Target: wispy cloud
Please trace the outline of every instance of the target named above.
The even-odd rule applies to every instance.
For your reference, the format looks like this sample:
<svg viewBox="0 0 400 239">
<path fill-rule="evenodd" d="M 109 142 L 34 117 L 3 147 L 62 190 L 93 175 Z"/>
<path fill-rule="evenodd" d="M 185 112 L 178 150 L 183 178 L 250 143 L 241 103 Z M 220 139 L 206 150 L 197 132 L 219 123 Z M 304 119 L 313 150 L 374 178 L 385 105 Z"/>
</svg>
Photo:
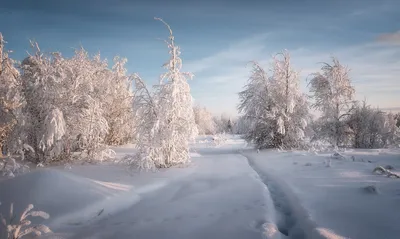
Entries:
<svg viewBox="0 0 400 239">
<path fill-rule="evenodd" d="M 310 74 L 319 70 L 320 66 L 319 62 L 330 62 L 330 58 L 334 56 L 338 58 L 343 64 L 351 68 L 351 74 L 352 80 L 357 92 L 357 99 L 362 100 L 366 98 L 369 103 L 375 106 L 386 107 L 398 107 L 398 94 L 400 94 L 400 88 L 398 85 L 400 70 L 398 67 L 400 64 L 400 48 L 380 44 L 371 42 L 359 45 L 343 47 L 337 47 L 331 50 L 315 50 L 304 48 L 300 48 L 288 49 L 291 54 L 292 63 L 295 68 L 301 72 L 301 84 L 303 92 L 307 92 L 306 79 Z M 203 103 L 214 112 L 218 112 L 225 111 L 235 115 L 238 100 L 237 93 L 241 90 L 249 75 L 250 69 L 245 64 L 251 60 L 258 60 L 264 67 L 268 68 L 273 54 L 282 50 L 269 48 L 268 38 L 269 34 L 245 39 L 229 46 L 224 50 L 216 53 L 205 58 L 187 63 L 185 68 L 194 72 L 197 76 L 195 80 L 201 81 L 198 86 L 208 91 L 197 94 L 196 98 L 200 104 Z M 208 98 L 216 95 L 215 92 L 220 93 L 217 100 L 210 100 Z M 236 103 L 227 107 L 228 99 Z"/>
<path fill-rule="evenodd" d="M 400 30 L 392 33 L 386 33 L 379 36 L 378 36 L 377 40 L 380 42 L 385 43 L 396 45 L 400 45 Z"/>
</svg>

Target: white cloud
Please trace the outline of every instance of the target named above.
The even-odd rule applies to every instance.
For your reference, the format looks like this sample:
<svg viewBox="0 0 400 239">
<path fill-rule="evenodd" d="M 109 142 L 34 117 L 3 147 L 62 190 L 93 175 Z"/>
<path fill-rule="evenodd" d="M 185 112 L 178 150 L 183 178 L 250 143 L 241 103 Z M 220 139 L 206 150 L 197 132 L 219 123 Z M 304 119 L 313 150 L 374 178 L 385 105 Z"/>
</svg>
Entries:
<svg viewBox="0 0 400 239">
<path fill-rule="evenodd" d="M 201 73 L 205 71 L 227 71 L 230 69 L 243 64 L 251 60 L 255 57 L 259 57 L 264 49 L 266 45 L 264 43 L 270 34 L 259 34 L 247 39 L 244 39 L 233 44 L 228 45 L 226 49 L 208 57 L 197 60 L 196 61 L 186 62 L 184 66 L 187 70 L 197 74 Z"/>
</svg>

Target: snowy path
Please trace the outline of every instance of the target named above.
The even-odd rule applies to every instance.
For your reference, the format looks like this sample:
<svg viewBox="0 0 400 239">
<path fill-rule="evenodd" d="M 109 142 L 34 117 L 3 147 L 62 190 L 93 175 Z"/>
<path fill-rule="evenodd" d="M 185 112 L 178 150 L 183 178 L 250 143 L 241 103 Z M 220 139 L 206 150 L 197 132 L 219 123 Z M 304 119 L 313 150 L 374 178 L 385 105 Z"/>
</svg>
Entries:
<svg viewBox="0 0 400 239">
<path fill-rule="evenodd" d="M 246 158 L 238 154 L 226 154 L 216 156 L 211 155 L 194 159 L 195 171 L 186 177 L 175 180 L 165 187 L 144 195 L 138 203 L 123 211 L 80 229 L 72 238 L 163 238 L 167 239 L 186 238 L 239 238 L 261 238 L 264 223 L 273 221 L 274 210 L 269 193 L 256 174 L 248 164 Z"/>
<path fill-rule="evenodd" d="M 249 165 L 255 170 L 269 190 L 277 213 L 276 223 L 279 231 L 290 238 L 302 239 L 303 238 L 314 238 L 316 237 L 314 229 L 317 227 L 315 223 L 311 221 L 306 210 L 301 206 L 296 197 L 289 187 L 283 180 L 272 173 L 263 171 L 257 166 L 252 158 L 248 157 Z"/>
<path fill-rule="evenodd" d="M 348 159 L 333 160 L 329 168 L 325 162 L 331 153 L 315 154 L 308 152 L 282 152 L 275 150 L 266 150 L 258 153 L 254 150 L 246 150 L 246 144 L 235 135 L 217 148 L 212 142 L 203 140 L 192 147 L 192 163 L 186 168 L 172 168 L 154 173 L 127 174 L 125 166 L 115 165 L 74 165 L 72 169 L 54 168 L 40 170 L 0 182 L 0 213 L 8 213 L 8 204 L 13 203 L 17 215 L 28 203 L 33 203 L 37 209 L 47 211 L 51 216 L 50 221 L 37 221 L 51 227 L 61 239 L 152 238 L 175 239 L 218 238 L 241 239 L 264 238 L 317 239 L 321 238 L 332 239 L 352 238 L 373 239 L 377 238 L 394 239 L 400 235 L 400 180 L 373 174 L 371 170 L 380 165 L 392 165 L 394 172 L 400 173 L 400 150 L 349 150 L 344 153 Z M 376 185 L 377 193 L 366 192 L 364 186 Z M 132 149 L 125 147 L 117 150 L 119 155 L 131 153 Z"/>
</svg>

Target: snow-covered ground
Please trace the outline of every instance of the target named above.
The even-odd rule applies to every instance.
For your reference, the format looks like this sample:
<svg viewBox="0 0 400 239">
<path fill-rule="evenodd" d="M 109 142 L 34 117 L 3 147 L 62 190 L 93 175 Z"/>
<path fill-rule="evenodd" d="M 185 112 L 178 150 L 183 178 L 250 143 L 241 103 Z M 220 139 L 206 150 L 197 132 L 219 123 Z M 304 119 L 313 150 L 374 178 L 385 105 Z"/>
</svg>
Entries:
<svg viewBox="0 0 400 239">
<path fill-rule="evenodd" d="M 275 202 L 280 205 L 277 208 L 281 215 L 278 225 L 288 231 L 296 231 L 298 226 L 305 228 L 301 224 L 306 223 L 321 230 L 328 230 L 346 238 L 400 238 L 400 180 L 396 178 L 390 178 L 372 173 L 375 167 L 391 165 L 395 170 L 400 168 L 400 152 L 392 150 L 349 150 L 343 153 L 344 159 L 331 159 L 330 168 L 328 162 L 331 154 L 327 153 L 316 155 L 304 152 L 281 152 L 269 150 L 258 154 L 254 152 L 244 152 L 250 162 L 268 187 Z M 367 186 L 374 186 L 378 192 L 366 190 Z"/>
<path fill-rule="evenodd" d="M 52 218 L 47 220 L 37 219 L 32 222 L 46 224 L 54 231 L 57 238 L 229 238 L 363 238 L 400 238 L 400 179 L 373 174 L 374 167 L 391 165 L 395 173 L 400 167 L 400 152 L 396 150 L 349 150 L 341 153 L 345 159 L 331 159 L 330 168 L 327 161 L 333 152 L 316 154 L 311 152 L 266 150 L 259 152 L 252 150 L 239 136 L 227 136 L 217 144 L 209 137 L 199 137 L 192 147 L 192 164 L 186 167 L 169 169 L 156 172 L 132 173 L 122 165 L 74 165 L 69 169 L 58 167 L 34 170 L 30 173 L 10 179 L 0 181 L 0 213 L 7 214 L 10 203 L 14 201 L 14 210 L 18 214 L 30 203 L 34 204 L 36 209 L 48 212 Z M 134 152 L 130 146 L 115 148 L 118 157 Z M 367 191 L 364 187 L 373 185 L 377 188 L 376 192 Z"/>
</svg>

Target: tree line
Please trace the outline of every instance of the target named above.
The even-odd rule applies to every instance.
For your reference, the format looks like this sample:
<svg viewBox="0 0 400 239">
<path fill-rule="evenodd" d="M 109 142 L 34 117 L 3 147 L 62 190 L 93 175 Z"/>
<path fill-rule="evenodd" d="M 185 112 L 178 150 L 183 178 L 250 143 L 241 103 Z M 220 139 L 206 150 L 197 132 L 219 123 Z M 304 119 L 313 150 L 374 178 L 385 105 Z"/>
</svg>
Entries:
<svg viewBox="0 0 400 239">
<path fill-rule="evenodd" d="M 199 134 L 235 133 L 243 134 L 246 140 L 255 144 L 259 148 L 305 148 L 317 141 L 326 141 L 335 146 L 351 146 L 359 148 L 385 147 L 399 142 L 400 116 L 387 113 L 354 99 L 355 89 L 352 85 L 348 69 L 334 58 L 330 64 L 324 62 L 319 72 L 314 73 L 308 82 L 309 94 L 301 93 L 299 73 L 292 67 L 289 52 L 285 51 L 273 57 L 271 67 L 267 70 L 256 62 L 251 62 L 252 69 L 247 83 L 239 94 L 240 103 L 238 107 L 240 116 L 237 120 L 225 116 L 215 117 L 203 107 L 193 105 L 188 81 L 194 76 L 189 72 L 183 72 L 180 48 L 176 45 L 172 30 L 162 19 L 155 18 L 166 26 L 169 36 L 165 41 L 170 57 L 163 66 L 165 71 L 160 77 L 159 83 L 149 88 L 138 74 L 128 74 L 125 66 L 128 59 L 115 57 L 111 65 L 98 54 L 91 56 L 83 48 L 77 49 L 72 57 L 67 58 L 58 52 L 42 52 L 37 42 L 31 42 L 31 53 L 19 63 L 8 56 L 12 52 L 5 50 L 5 41 L 0 33 L 0 146 L 2 152 L 38 163 L 81 159 L 90 161 L 111 158 L 114 153 L 108 146 L 134 143 L 138 152 L 128 160 L 132 166 L 146 169 L 168 167 L 189 162 L 189 141 Z M 310 112 L 311 107 L 319 111 L 322 116 L 315 120 Z"/>
<path fill-rule="evenodd" d="M 293 69 L 288 50 L 273 57 L 271 66 L 268 72 L 256 62 L 252 62 L 252 72 L 243 90 L 239 94 L 240 102 L 239 106 L 241 130 L 247 140 L 254 143 L 260 148 L 308 148 L 313 142 L 322 141 L 337 147 L 348 146 L 358 148 L 379 148 L 400 143 L 400 115 L 386 112 L 372 107 L 365 102 L 355 101 L 355 89 L 351 82 L 349 74 L 350 69 L 340 63 L 338 59 L 332 58 L 332 63 L 322 63 L 320 71 L 313 73 L 308 81 L 309 94 L 302 93 L 300 89 L 300 78 L 298 72 Z M 310 114 L 310 108 L 317 111 L 322 115 L 316 119 Z"/>
</svg>

